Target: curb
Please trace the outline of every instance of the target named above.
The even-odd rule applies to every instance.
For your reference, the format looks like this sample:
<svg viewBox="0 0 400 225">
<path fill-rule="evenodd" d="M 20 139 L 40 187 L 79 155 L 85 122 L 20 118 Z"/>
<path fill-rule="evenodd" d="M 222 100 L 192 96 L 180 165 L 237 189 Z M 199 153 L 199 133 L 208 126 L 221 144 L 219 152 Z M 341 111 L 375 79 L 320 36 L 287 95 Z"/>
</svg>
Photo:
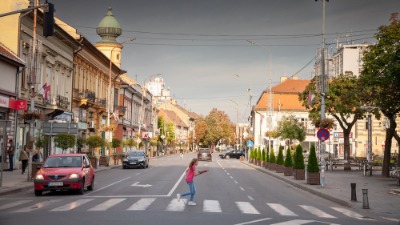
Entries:
<svg viewBox="0 0 400 225">
<path fill-rule="evenodd" d="M 304 185 L 300 184 L 297 183 L 288 179 L 282 177 L 274 173 L 272 173 L 264 169 L 246 162 L 241 162 L 244 164 L 257 170 L 258 171 L 262 172 L 287 183 L 302 190 L 306 191 L 312 194 L 316 195 L 325 199 L 347 207 L 351 207 L 351 203 L 348 202 L 334 197 L 318 191 L 316 191 Z"/>
</svg>

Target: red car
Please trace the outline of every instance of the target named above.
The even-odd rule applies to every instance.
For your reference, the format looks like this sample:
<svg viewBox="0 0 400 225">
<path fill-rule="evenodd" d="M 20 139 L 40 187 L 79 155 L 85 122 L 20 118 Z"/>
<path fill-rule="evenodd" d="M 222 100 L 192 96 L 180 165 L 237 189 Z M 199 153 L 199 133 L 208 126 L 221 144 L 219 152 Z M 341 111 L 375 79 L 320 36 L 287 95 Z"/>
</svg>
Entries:
<svg viewBox="0 0 400 225">
<path fill-rule="evenodd" d="M 89 159 L 86 154 L 56 154 L 48 157 L 34 178 L 34 190 L 36 196 L 41 196 L 44 191 L 70 190 L 74 190 L 83 195 L 85 188 L 88 190 L 93 190 L 94 185 L 95 173 Z"/>
</svg>

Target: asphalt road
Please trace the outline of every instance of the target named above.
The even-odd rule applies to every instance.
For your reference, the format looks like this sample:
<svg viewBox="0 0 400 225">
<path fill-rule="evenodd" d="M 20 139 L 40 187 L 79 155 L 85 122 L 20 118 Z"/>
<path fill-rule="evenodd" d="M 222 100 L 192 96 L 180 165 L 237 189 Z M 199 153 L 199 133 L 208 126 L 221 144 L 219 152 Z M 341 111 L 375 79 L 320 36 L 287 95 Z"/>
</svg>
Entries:
<svg viewBox="0 0 400 225">
<path fill-rule="evenodd" d="M 32 191 L 28 191 L 6 196 L 0 198 L 0 225 L 18 225 L 23 224 L 36 225 L 59 225 L 82 224 L 88 225 L 109 224 L 117 225 L 121 224 L 168 225 L 209 225 L 216 224 L 220 225 L 269 224 L 291 225 L 304 224 L 314 225 L 321 224 L 393 224 L 373 218 L 349 208 L 344 207 L 310 194 L 253 169 L 241 163 L 236 159 L 220 160 L 215 153 L 212 162 L 199 162 L 198 169 L 208 169 L 207 173 L 195 177 L 196 193 L 195 201 L 197 206 L 187 206 L 185 197 L 179 203 L 176 199 L 176 194 L 185 192 L 189 189 L 184 181 L 184 171 L 193 155 L 186 155 L 184 159 L 174 156 L 151 159 L 149 169 L 127 169 L 117 168 L 97 173 L 93 191 L 86 191 L 84 195 L 79 195 L 72 193 L 46 193 L 40 197 L 35 197 Z"/>
</svg>

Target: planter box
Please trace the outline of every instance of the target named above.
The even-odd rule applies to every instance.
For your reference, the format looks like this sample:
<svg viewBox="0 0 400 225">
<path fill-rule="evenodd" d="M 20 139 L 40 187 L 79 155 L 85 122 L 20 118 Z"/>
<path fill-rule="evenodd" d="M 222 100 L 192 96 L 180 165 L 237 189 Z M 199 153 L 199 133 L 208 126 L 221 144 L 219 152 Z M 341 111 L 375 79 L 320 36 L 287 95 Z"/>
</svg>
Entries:
<svg viewBox="0 0 400 225">
<path fill-rule="evenodd" d="M 279 165 L 277 163 L 275 167 L 276 173 L 284 173 L 284 166 L 283 165 Z"/>
<path fill-rule="evenodd" d="M 266 169 L 270 168 L 269 167 L 269 162 L 265 162 L 264 167 Z"/>
<path fill-rule="evenodd" d="M 320 185 L 320 174 L 319 172 L 315 173 L 308 172 L 307 175 L 307 184 L 314 185 Z"/>
<path fill-rule="evenodd" d="M 108 158 L 107 156 L 100 156 L 99 161 L 99 165 L 102 166 L 108 166 L 109 165 Z"/>
<path fill-rule="evenodd" d="M 291 167 L 284 167 L 284 176 L 292 176 L 293 174 L 293 168 Z"/>
<path fill-rule="evenodd" d="M 294 169 L 293 171 L 293 175 L 295 180 L 305 180 L 305 170 L 303 169 Z"/>
<path fill-rule="evenodd" d="M 269 163 L 268 169 L 271 170 L 275 171 L 276 170 L 275 167 L 276 169 L 276 164 L 274 163 Z"/>
</svg>

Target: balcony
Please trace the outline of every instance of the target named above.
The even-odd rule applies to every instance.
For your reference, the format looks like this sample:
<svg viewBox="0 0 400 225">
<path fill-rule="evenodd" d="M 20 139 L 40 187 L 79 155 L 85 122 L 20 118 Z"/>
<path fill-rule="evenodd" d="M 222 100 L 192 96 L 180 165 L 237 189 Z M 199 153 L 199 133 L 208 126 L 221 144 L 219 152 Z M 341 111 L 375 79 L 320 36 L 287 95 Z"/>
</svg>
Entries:
<svg viewBox="0 0 400 225">
<path fill-rule="evenodd" d="M 126 111 L 126 107 L 124 106 L 119 106 L 118 105 L 114 106 L 114 108 L 115 112 L 117 109 L 119 113 L 119 117 L 123 117 L 125 115 Z"/>
</svg>

